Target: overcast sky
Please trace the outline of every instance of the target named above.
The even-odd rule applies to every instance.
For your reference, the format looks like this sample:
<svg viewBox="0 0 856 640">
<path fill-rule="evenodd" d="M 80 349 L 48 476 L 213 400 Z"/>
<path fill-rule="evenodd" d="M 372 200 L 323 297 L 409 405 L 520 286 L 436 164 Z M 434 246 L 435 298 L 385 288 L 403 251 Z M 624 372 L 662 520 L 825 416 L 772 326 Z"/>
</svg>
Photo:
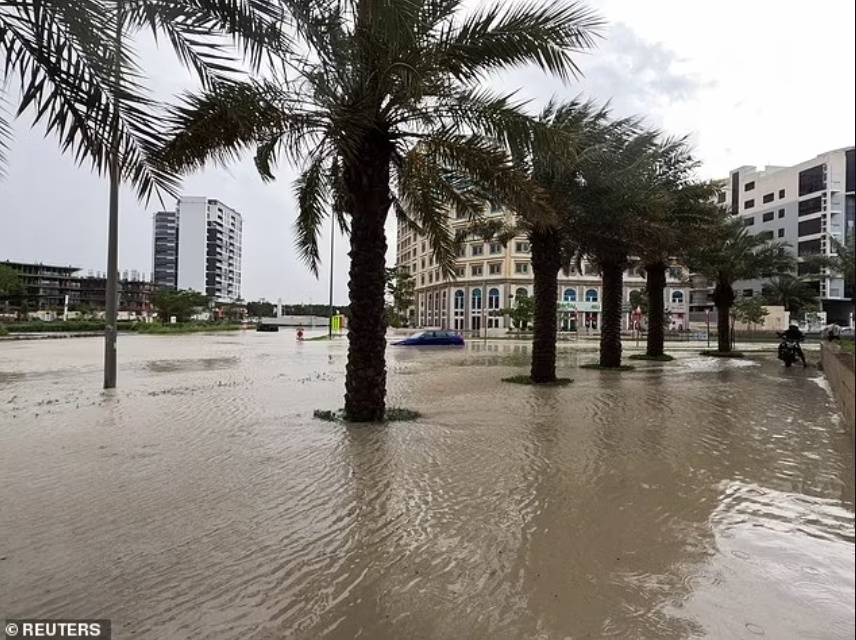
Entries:
<svg viewBox="0 0 856 640">
<path fill-rule="evenodd" d="M 794 164 L 828 150 L 854 144 L 854 100 L 854 1 L 830 0 L 810 5 L 769 0 L 702 2 L 679 0 L 607 0 L 594 3 L 610 23 L 607 37 L 595 51 L 579 60 L 586 79 L 569 87 L 548 79 L 535 70 L 519 70 L 491 82 L 502 89 L 517 87 L 538 106 L 554 95 L 569 97 L 582 93 L 600 100 L 611 99 L 619 115 L 645 114 L 652 123 L 674 134 L 691 134 L 705 177 L 721 177 L 740 165 Z M 0 260 L 38 261 L 104 271 L 106 265 L 107 182 L 60 155 L 53 139 L 44 139 L 39 129 L 31 130 L 25 116 L 17 125 L 6 179 L 0 182 Z M 245 300 L 282 298 L 286 302 L 324 302 L 327 298 L 329 235 L 325 238 L 321 280 L 315 280 L 296 258 L 291 230 L 295 214 L 292 167 L 281 166 L 274 184 L 262 184 L 249 158 L 227 170 L 213 168 L 186 178 L 183 193 L 218 198 L 244 215 L 243 292 Z M 158 206 L 144 207 L 127 191 L 122 196 L 120 268 L 151 272 L 151 216 Z M 157 93 L 165 98 L 188 85 L 188 75 L 174 62 L 170 52 L 143 41 L 139 45 Z M 347 301 L 347 246 L 339 236 L 335 252 L 335 303 Z M 391 224 L 390 247 L 395 246 Z"/>
</svg>

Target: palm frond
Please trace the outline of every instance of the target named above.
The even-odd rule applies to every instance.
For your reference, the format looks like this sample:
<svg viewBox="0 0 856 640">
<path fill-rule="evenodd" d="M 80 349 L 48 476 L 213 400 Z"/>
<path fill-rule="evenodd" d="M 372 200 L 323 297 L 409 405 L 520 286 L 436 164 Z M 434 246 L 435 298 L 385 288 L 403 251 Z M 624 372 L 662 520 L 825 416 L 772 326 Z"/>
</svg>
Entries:
<svg viewBox="0 0 856 640">
<path fill-rule="evenodd" d="M 317 153 L 311 160 L 295 183 L 295 192 L 298 203 L 298 215 L 294 225 L 295 233 L 295 246 L 299 257 L 308 267 L 314 276 L 318 277 L 320 257 L 318 238 L 323 220 L 328 214 L 330 192 L 328 158 L 322 153 Z"/>
<path fill-rule="evenodd" d="M 439 41 L 442 57 L 438 56 L 439 64 L 460 80 L 466 82 L 482 78 L 486 72 L 498 71 L 521 65 L 532 64 L 566 81 L 579 76 L 580 72 L 575 60 L 575 55 L 592 49 L 605 23 L 597 14 L 582 3 L 574 2 L 544 4 L 530 1 L 524 4 L 500 3 L 481 9 L 467 18 L 456 28 L 447 41 Z"/>
</svg>

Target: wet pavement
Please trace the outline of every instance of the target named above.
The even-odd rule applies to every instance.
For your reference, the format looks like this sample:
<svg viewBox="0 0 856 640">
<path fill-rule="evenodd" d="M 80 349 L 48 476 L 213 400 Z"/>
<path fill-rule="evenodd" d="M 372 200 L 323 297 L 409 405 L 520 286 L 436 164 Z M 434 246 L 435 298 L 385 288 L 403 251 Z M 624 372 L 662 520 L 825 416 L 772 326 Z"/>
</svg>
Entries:
<svg viewBox="0 0 856 640">
<path fill-rule="evenodd" d="M 297 343 L 291 333 L 210 336 L 123 336 L 120 340 L 120 390 L 102 393 L 100 339 L 0 342 L 0 617 L 112 618 L 115 638 L 227 638 L 503 639 L 854 638 L 854 451 L 822 376 L 816 369 L 785 369 L 768 353 L 741 360 L 708 359 L 685 352 L 673 363 L 640 363 L 634 372 L 615 373 L 578 369 L 577 364 L 596 360 L 595 351 L 562 350 L 560 372 L 576 380 L 569 387 L 544 389 L 505 384 L 498 379 L 527 370 L 528 348 L 523 342 L 474 343 L 463 349 L 388 349 L 390 403 L 422 411 L 417 422 L 353 428 L 313 420 L 311 411 L 342 406 L 345 341 Z"/>
</svg>

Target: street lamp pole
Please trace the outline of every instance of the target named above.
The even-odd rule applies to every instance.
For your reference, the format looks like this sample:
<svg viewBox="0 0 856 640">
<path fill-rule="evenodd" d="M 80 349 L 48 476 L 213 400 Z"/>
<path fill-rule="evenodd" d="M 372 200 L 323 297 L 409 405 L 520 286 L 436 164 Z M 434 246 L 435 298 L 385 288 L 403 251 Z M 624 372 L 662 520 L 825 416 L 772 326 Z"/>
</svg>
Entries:
<svg viewBox="0 0 856 640">
<path fill-rule="evenodd" d="M 119 217 L 119 191 L 121 182 L 119 116 L 119 99 L 121 75 L 120 63 L 122 47 L 123 22 L 122 1 L 118 0 L 117 4 L 116 29 L 114 36 L 113 87 L 112 86 L 113 108 L 109 157 L 109 201 L 105 323 L 104 381 L 103 388 L 108 389 L 115 388 L 117 383 L 117 332 L 118 310 L 118 265 L 119 235 L 118 231 Z"/>
<path fill-rule="evenodd" d="M 331 215 L 331 232 L 330 255 L 329 298 L 328 323 L 328 339 L 332 340 L 333 330 L 333 295 L 334 273 L 334 255 L 335 233 L 335 215 Z"/>
</svg>

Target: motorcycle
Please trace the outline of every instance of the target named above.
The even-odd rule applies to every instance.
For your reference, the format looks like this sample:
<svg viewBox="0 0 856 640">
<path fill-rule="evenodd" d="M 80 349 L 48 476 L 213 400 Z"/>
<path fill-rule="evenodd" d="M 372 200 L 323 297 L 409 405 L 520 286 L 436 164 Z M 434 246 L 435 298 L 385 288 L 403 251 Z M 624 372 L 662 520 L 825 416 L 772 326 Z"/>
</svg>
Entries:
<svg viewBox="0 0 856 640">
<path fill-rule="evenodd" d="M 784 362 L 785 367 L 791 367 L 798 359 L 799 342 L 785 337 L 781 334 L 778 335 L 782 340 L 778 350 L 778 358 Z"/>
</svg>

